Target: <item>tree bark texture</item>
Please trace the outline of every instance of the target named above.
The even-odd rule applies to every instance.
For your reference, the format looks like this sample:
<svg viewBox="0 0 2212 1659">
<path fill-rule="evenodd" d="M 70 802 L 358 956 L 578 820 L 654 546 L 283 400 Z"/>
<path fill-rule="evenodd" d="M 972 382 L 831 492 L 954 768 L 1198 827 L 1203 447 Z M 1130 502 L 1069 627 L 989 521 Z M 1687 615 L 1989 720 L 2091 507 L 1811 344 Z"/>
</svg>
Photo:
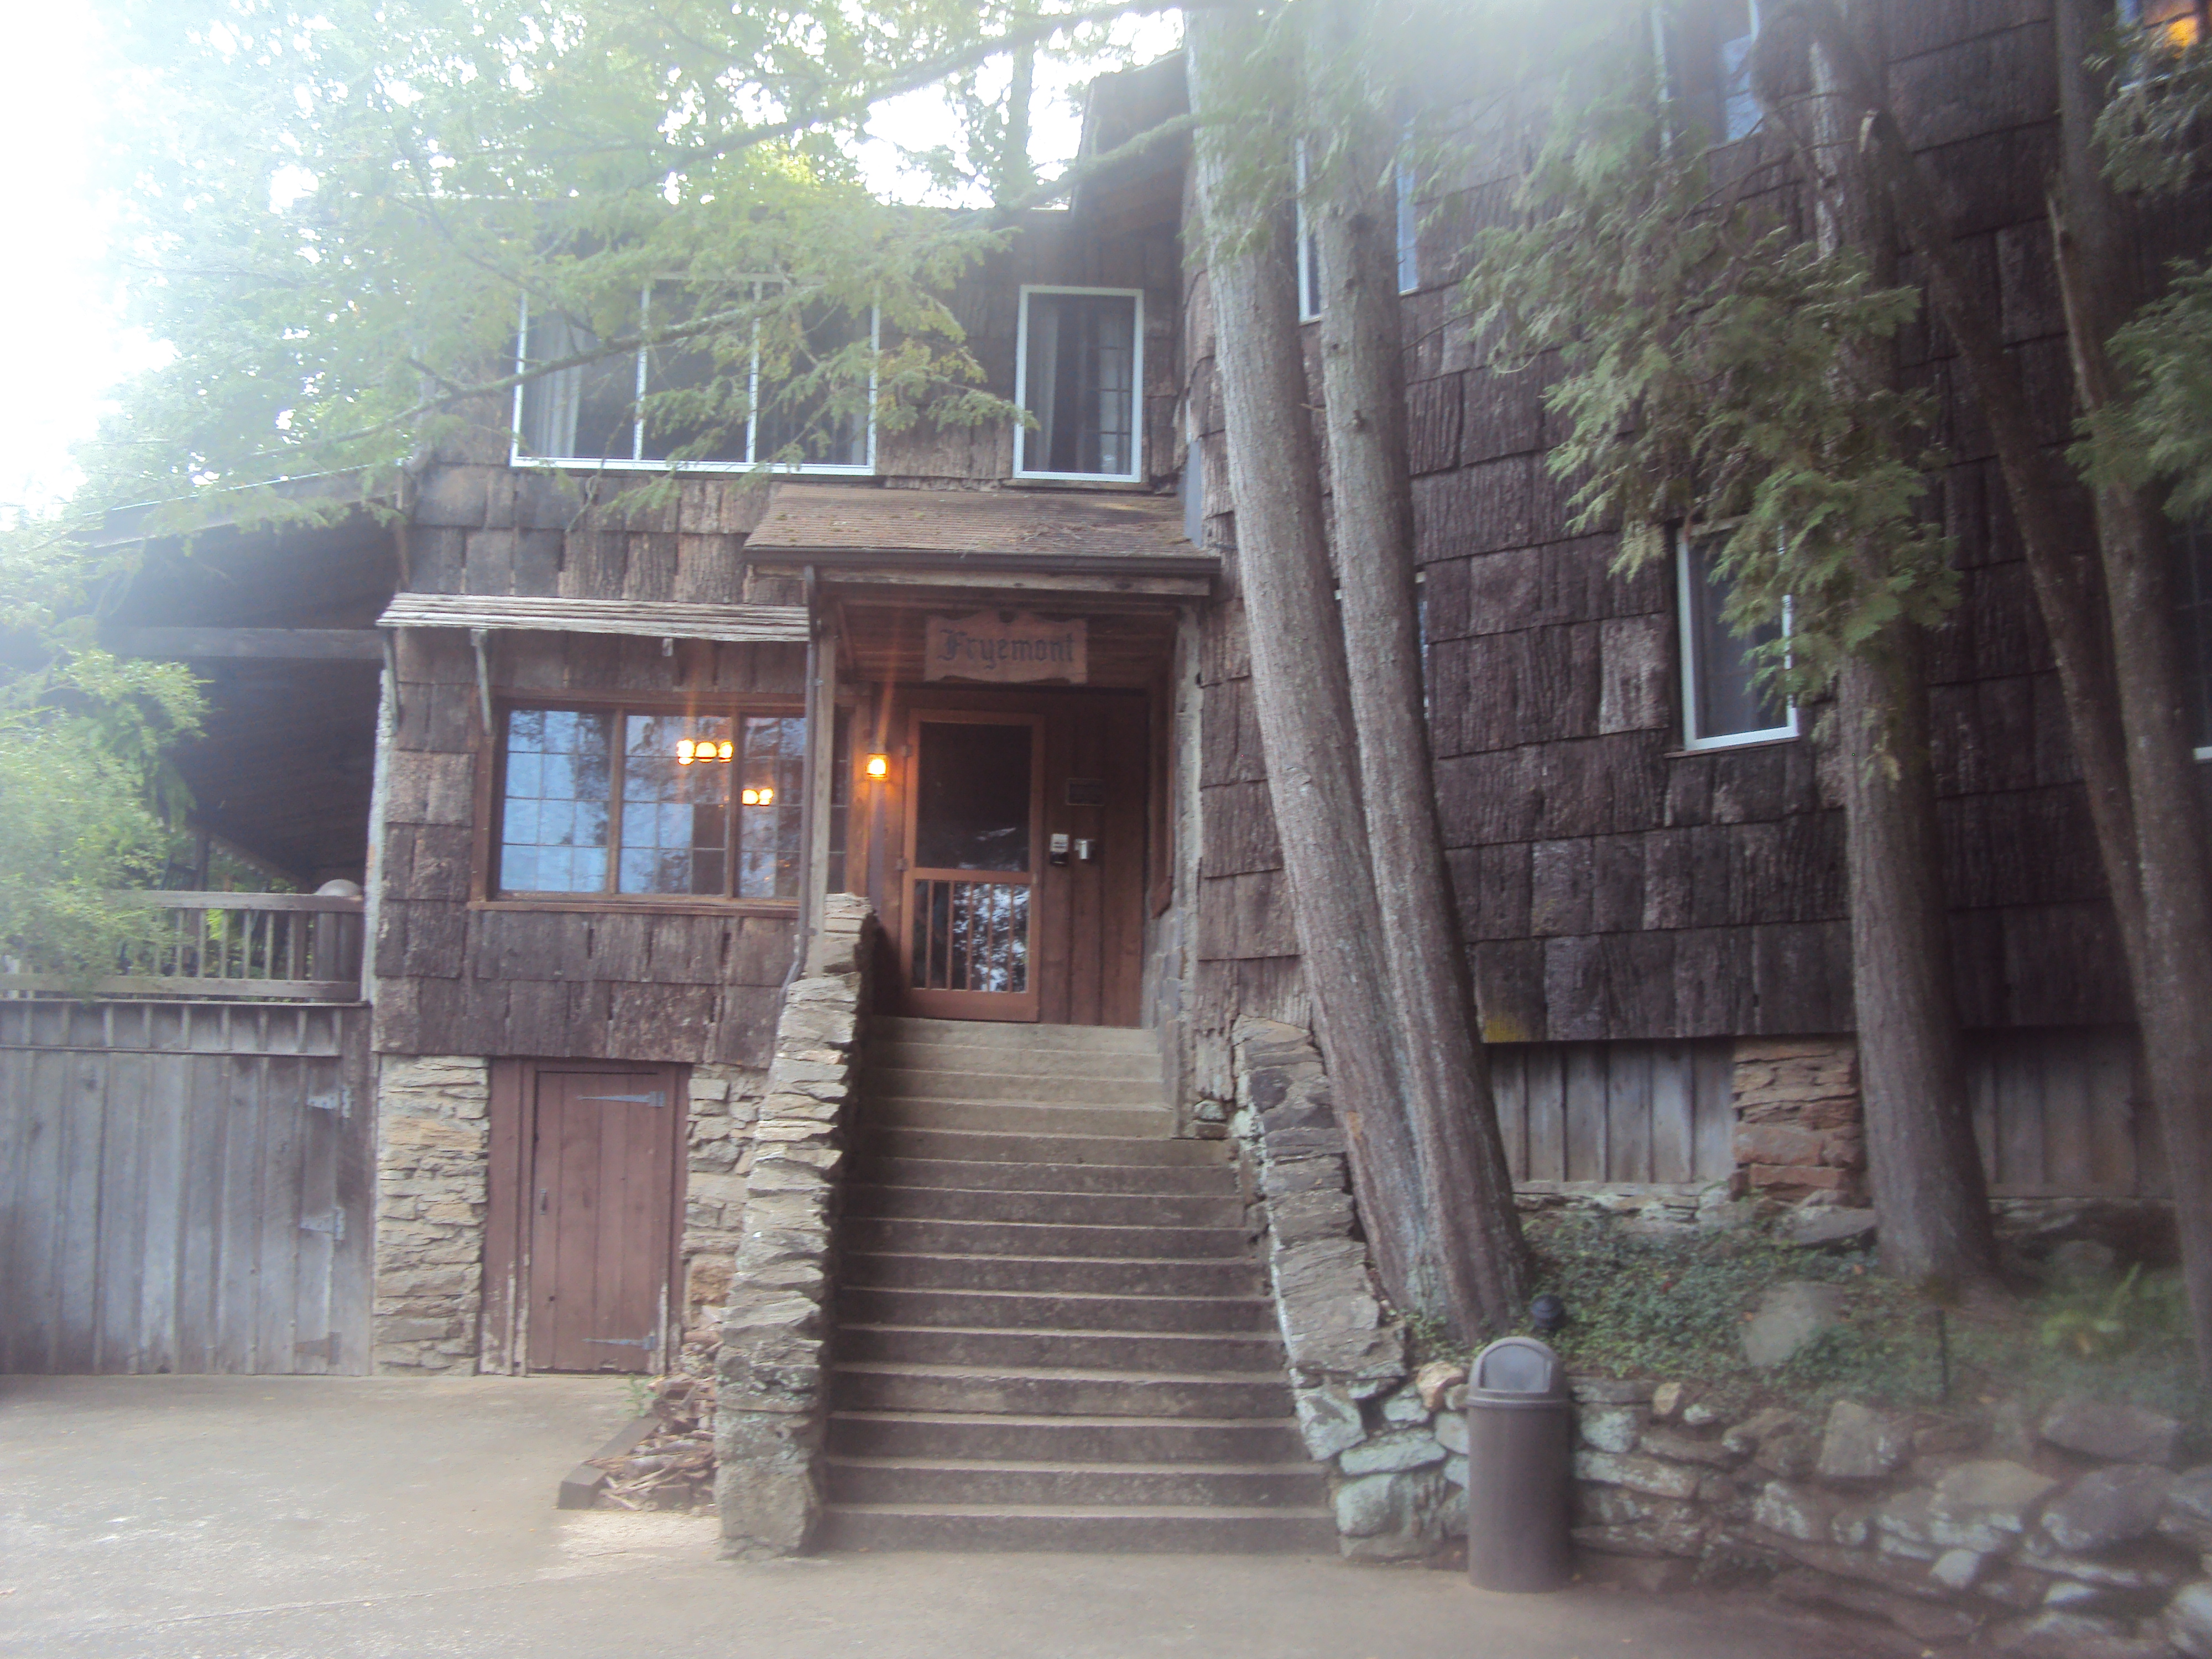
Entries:
<svg viewBox="0 0 2212 1659">
<path fill-rule="evenodd" d="M 1860 121 L 1860 143 L 1922 263 L 1934 306 L 1960 349 L 1961 367 L 1990 428 L 2054 659 L 2127 962 L 2146 1066 L 2171 1174 L 2200 1375 L 2212 1383 L 2212 915 L 2202 806 L 2192 789 L 2175 787 L 2191 765 L 2167 665 L 2175 660 L 2169 574 L 2141 549 L 2142 505 L 2099 501 L 2100 542 L 2116 530 L 2123 547 L 2082 548 L 2069 533 L 2059 505 L 2057 471 L 2034 432 L 2027 392 L 1995 319 L 1982 308 L 1934 186 L 1885 103 L 1871 67 L 1831 0 L 1800 0 L 1797 9 L 1837 68 L 1838 91 Z M 2097 21 L 2063 3 L 2057 37 L 2065 127 L 2061 185 L 2080 195 L 2094 164 L 2086 148 L 2094 92 L 2080 77 L 2084 35 Z M 2104 331 L 2075 252 L 2062 244 L 2060 264 L 2077 375 L 2106 374 Z M 2111 222 L 2094 193 L 2067 208 L 2079 228 Z M 2109 243 L 2087 256 L 2093 264 L 2115 258 Z"/>
<path fill-rule="evenodd" d="M 1377 921 L 1377 900 L 1361 799 L 1358 745 L 1342 630 L 1327 551 L 1318 466 L 1299 343 L 1290 225 L 1279 222 L 1264 239 L 1237 234 L 1247 214 L 1232 196 L 1237 127 L 1249 128 L 1253 112 L 1226 108 L 1223 86 L 1258 45 L 1261 30 L 1247 15 L 1192 14 L 1185 41 L 1196 134 L 1196 179 L 1210 246 L 1207 272 L 1217 322 L 1217 365 L 1224 397 L 1240 580 L 1250 638 L 1252 689 L 1299 946 L 1370 1249 L 1386 1289 L 1400 1306 L 1443 1318 L 1451 1311 L 1437 1231 L 1428 1224 L 1428 1188 L 1403 1109 L 1405 1093 Z"/>
<path fill-rule="evenodd" d="M 1318 100 L 1337 129 L 1334 162 L 1309 169 L 1308 221 L 1319 246 L 1323 400 L 1338 579 L 1368 842 L 1375 872 L 1382 961 L 1401 1052 L 1407 1107 L 1458 1330 L 1510 1329 L 1526 1296 L 1529 1269 L 1476 1018 L 1471 975 L 1444 853 L 1425 712 L 1396 250 L 1395 137 L 1378 119 L 1358 120 Z M 1308 43 L 1317 86 L 1358 48 L 1340 0 Z"/>
<path fill-rule="evenodd" d="M 1972 1127 L 1957 1016 L 1930 741 L 1923 629 L 1900 619 L 1849 655 L 1838 675 L 1835 718 L 1845 819 L 1854 997 L 1864 1129 L 1874 1194 L 1881 1210 L 1883 1268 L 1902 1279 L 1962 1283 L 1989 1277 L 1996 1257 L 1984 1172 Z M 1817 222 L 1825 250 L 1855 249 L 1884 284 L 1894 281 L 1895 234 L 1852 138 L 1856 124 L 1836 91 L 1831 54 L 1816 47 L 1814 66 L 1819 155 L 1836 181 L 1823 195 Z M 1864 386 L 1894 386 L 1899 374 L 1892 343 L 1856 346 L 1846 370 Z M 1874 8 L 1844 0 L 1854 24 Z M 1869 580 L 1880 580 L 1875 558 L 1860 560 Z"/>
<path fill-rule="evenodd" d="M 2173 556 L 2162 509 L 2148 491 L 2107 483 L 2094 489 L 2135 829 L 2134 865 L 2141 884 L 2142 935 L 2132 975 L 2148 1084 L 2157 1107 L 2171 1174 L 2201 1376 L 2212 1382 L 2212 869 L 2207 868 L 2207 822 L 2185 705 L 2185 663 L 2179 628 Z M 2082 0 L 2058 0 L 2057 38 L 2061 90 L 2061 173 L 2052 204 L 2054 244 L 2079 402 L 2091 416 L 2111 405 L 2118 386 L 2107 343 L 2140 298 L 2130 215 L 2104 177 L 2091 137 L 2106 90 L 2088 62 L 2110 18 Z"/>
</svg>

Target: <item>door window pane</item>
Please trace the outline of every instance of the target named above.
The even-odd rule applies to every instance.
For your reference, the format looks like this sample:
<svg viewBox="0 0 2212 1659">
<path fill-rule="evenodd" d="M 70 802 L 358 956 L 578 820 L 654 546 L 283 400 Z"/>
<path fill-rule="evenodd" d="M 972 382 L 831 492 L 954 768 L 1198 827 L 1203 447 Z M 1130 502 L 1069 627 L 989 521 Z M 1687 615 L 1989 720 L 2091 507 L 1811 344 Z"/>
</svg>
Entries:
<svg viewBox="0 0 2212 1659">
<path fill-rule="evenodd" d="M 1028 726 L 922 721 L 920 728 L 916 802 L 915 867 L 924 869 L 1021 872 L 1030 866 L 1031 728 Z"/>
<path fill-rule="evenodd" d="M 1022 434 L 1022 468 L 1024 471 L 1126 477 L 1136 471 L 1136 296 L 1031 293 L 1028 295 L 1023 404 L 1038 422 Z"/>
<path fill-rule="evenodd" d="M 725 890 L 731 780 L 736 756 L 728 718 L 635 714 L 626 718 L 622 836 L 617 890 L 625 893 L 720 896 Z"/>
<path fill-rule="evenodd" d="M 584 892 L 602 890 L 605 881 L 611 716 L 605 714 L 577 711 L 516 709 L 508 714 L 507 752 L 501 845 L 501 884 L 507 890 L 527 892 Z"/>
</svg>

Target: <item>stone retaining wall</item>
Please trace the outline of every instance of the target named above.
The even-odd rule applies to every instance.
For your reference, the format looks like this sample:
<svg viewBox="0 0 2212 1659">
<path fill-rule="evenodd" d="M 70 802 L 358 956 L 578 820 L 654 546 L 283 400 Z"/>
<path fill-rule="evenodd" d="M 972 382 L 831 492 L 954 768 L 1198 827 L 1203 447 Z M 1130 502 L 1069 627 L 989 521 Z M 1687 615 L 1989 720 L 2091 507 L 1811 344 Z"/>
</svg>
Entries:
<svg viewBox="0 0 2212 1659">
<path fill-rule="evenodd" d="M 1788 1200 L 1814 1198 L 1824 1202 L 1854 1204 L 1863 1201 L 1865 1156 L 1855 1042 L 1850 1037 L 1742 1038 L 1735 1045 L 1731 1082 L 1735 1124 L 1732 1147 L 1741 1188 L 1747 1192 Z"/>
<path fill-rule="evenodd" d="M 489 1064 L 478 1056 L 384 1056 L 379 1071 L 372 1365 L 377 1374 L 426 1375 L 476 1370 L 483 1287 L 483 1237 L 489 1158 Z"/>
<path fill-rule="evenodd" d="M 726 1301 L 741 1239 L 747 1182 L 754 1156 L 753 1136 L 767 1083 L 767 1073 L 724 1065 L 694 1066 L 690 1072 L 686 1189 L 681 1244 L 683 1264 L 683 1370 L 700 1376 L 712 1373 L 723 1304 Z"/>
<path fill-rule="evenodd" d="M 830 896 L 805 969 L 787 995 L 744 1179 L 744 1200 L 714 1364 L 718 1382 L 715 1494 L 726 1556 L 759 1560 L 804 1549 L 821 1510 L 819 1465 L 826 1423 L 835 1224 L 844 1155 L 845 1127 L 873 927 L 866 900 L 843 895 Z"/>
</svg>

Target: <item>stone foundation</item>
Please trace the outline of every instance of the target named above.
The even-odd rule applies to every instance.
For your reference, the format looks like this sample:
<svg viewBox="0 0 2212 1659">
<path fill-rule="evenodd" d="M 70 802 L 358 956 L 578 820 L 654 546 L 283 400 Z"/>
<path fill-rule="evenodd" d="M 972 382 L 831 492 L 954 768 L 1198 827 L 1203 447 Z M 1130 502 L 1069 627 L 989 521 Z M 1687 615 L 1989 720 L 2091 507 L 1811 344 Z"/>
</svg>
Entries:
<svg viewBox="0 0 2212 1659">
<path fill-rule="evenodd" d="M 379 1070 L 372 1365 L 378 1375 L 418 1375 L 474 1371 L 477 1365 L 489 1159 L 489 1066 L 483 1059 L 468 1056 L 385 1056 Z"/>
<path fill-rule="evenodd" d="M 1854 1040 L 1849 1037 L 1739 1040 L 1733 1054 L 1734 1151 L 1740 1185 L 1749 1193 L 1788 1200 L 1856 1205 L 1865 1200 L 1865 1154 Z"/>
<path fill-rule="evenodd" d="M 750 1560 L 793 1554 L 805 1548 L 822 1509 L 819 1465 L 825 1429 L 836 1199 L 844 1157 L 844 1127 L 872 933 L 872 915 L 862 898 L 830 896 L 800 979 L 791 985 L 779 1023 L 775 1052 L 744 1174 L 742 1211 L 724 1203 L 721 1216 L 741 1216 L 715 1359 L 718 1388 L 715 1495 L 726 1556 Z"/>
<path fill-rule="evenodd" d="M 753 1135 L 767 1082 L 765 1073 L 724 1065 L 700 1064 L 690 1074 L 686 1187 L 681 1248 L 683 1264 L 681 1368 L 696 1376 L 712 1373 L 723 1306 L 726 1301 L 741 1240 L 746 1187 L 754 1157 Z"/>
</svg>

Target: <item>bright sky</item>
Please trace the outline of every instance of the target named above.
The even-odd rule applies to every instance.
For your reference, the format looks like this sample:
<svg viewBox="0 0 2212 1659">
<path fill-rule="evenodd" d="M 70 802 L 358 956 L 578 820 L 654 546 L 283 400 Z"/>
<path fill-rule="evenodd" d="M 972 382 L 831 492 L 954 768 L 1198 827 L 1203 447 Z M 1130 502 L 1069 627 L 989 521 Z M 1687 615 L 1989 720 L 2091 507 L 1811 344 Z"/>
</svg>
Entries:
<svg viewBox="0 0 2212 1659">
<path fill-rule="evenodd" d="M 7 52 L 0 54 L 0 153 L 17 158 L 8 203 L 18 257 L 0 261 L 0 313 L 18 319 L 8 360 L 12 395 L 0 398 L 0 522 L 15 507 L 41 509 L 58 504 L 79 482 L 70 447 L 94 434 L 111 390 L 125 376 L 160 361 L 160 343 L 125 328 L 101 258 L 109 218 L 89 189 L 90 153 L 105 100 L 97 95 L 102 60 L 96 21 L 81 3 L 13 8 Z M 1069 97 L 1074 75 L 1048 60 L 1037 66 L 1032 152 L 1047 177 L 1074 153 L 1079 121 Z M 874 132 L 914 149 L 948 141 L 951 129 L 933 94 L 924 92 L 884 106 Z M 872 143 L 862 159 L 879 190 L 911 199 L 918 191 L 890 143 Z M 1140 63 L 1175 47 L 1180 21 L 1170 15 L 1141 21 L 1133 28 Z"/>
</svg>

